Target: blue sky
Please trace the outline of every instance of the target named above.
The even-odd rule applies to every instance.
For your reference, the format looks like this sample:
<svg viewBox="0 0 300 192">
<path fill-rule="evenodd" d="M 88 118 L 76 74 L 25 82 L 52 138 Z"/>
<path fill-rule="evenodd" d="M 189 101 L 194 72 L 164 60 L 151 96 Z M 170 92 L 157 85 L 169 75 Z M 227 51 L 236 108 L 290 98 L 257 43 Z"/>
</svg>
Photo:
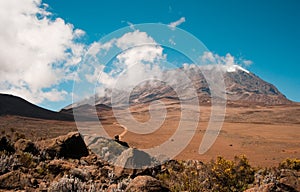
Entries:
<svg viewBox="0 0 300 192">
<path fill-rule="evenodd" d="M 151 23 L 158 22 L 167 24 L 182 17 L 186 17 L 186 22 L 179 27 L 188 31 L 197 37 L 212 51 L 220 55 L 224 55 L 230 53 L 235 56 L 240 56 L 252 60 L 253 64 L 248 69 L 265 80 L 274 84 L 289 98 L 293 100 L 300 101 L 300 59 L 299 55 L 300 51 L 300 2 L 296 0 L 292 1 L 275 0 L 271 1 L 264 0 L 248 1 L 229 0 L 229 1 L 216 0 L 208 1 L 193 1 L 189 0 L 181 1 L 163 1 L 159 0 L 143 1 L 96 1 L 90 0 L 84 1 L 65 1 L 48 0 L 44 2 L 49 4 L 53 12 L 79 28 L 84 30 L 88 35 L 88 41 L 92 42 L 111 32 L 127 25 L 128 21 L 135 24 L 142 23 Z"/>
<path fill-rule="evenodd" d="M 65 0 L 46 0 L 42 2 L 48 4 L 47 11 L 51 12 L 53 18 L 62 18 L 65 22 L 74 25 L 74 29 L 80 29 L 84 31 L 86 35 L 80 40 L 87 44 L 97 41 L 102 37 L 122 27 L 128 26 L 128 21 L 134 24 L 145 23 L 161 23 L 168 24 L 183 17 L 187 20 L 179 26 L 181 28 L 191 33 L 203 42 L 211 52 L 224 56 L 228 53 L 237 58 L 246 58 L 254 63 L 246 68 L 266 81 L 273 84 L 284 94 L 290 99 L 296 101 L 300 101 L 300 59 L 299 55 L 300 51 L 300 1 L 294 0 L 282 1 L 284 0 L 276 0 L 270 1 L 264 0 L 244 1 L 232 0 L 224 1 L 220 0 L 200 1 L 193 1 L 189 0 L 181 1 L 162 0 L 140 1 L 105 1 L 87 0 L 83 1 Z M 57 110 L 67 104 L 71 104 L 69 100 L 56 102 L 52 102 L 45 100 L 40 103 L 41 106 L 51 109 Z M 59 89 L 71 90 L 72 81 L 61 83 Z"/>
</svg>

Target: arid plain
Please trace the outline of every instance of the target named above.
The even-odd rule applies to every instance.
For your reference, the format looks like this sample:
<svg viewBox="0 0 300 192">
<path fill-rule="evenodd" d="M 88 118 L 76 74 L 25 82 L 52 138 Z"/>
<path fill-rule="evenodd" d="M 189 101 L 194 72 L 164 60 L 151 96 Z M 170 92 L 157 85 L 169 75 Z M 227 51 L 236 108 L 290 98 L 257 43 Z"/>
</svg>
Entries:
<svg viewBox="0 0 300 192">
<path fill-rule="evenodd" d="M 264 167 L 276 166 L 278 163 L 287 158 L 300 158 L 300 104 L 269 106 L 256 105 L 249 103 L 238 104 L 234 103 L 228 103 L 226 109 L 226 116 L 221 131 L 212 147 L 204 154 L 198 153 L 200 143 L 207 127 L 211 109 L 210 105 L 200 105 L 200 120 L 194 135 L 191 141 L 185 149 L 174 158 L 177 159 L 195 159 L 207 162 L 219 155 L 231 160 L 237 155 L 245 154 L 249 159 L 252 165 Z M 17 116 L 8 115 L 0 117 L 0 129 L 1 135 L 16 132 L 24 135 L 32 140 L 38 140 L 56 137 L 60 135 L 66 134 L 71 131 L 77 130 L 75 122 L 69 121 L 48 120 Z M 127 132 L 123 139 L 132 147 L 143 149 L 157 146 L 163 143 L 172 137 L 178 126 L 180 119 L 180 106 L 177 101 L 169 100 L 163 100 L 167 109 L 167 115 L 161 127 L 152 133 L 148 134 L 138 134 L 131 132 L 129 127 Z M 98 112 L 103 126 L 112 139 L 115 135 L 123 132 L 124 128 L 117 123 L 111 110 L 106 109 Z M 141 122 L 145 122 L 149 120 L 149 105 L 143 104 L 130 107 L 131 113 L 135 119 Z M 187 127 L 185 131 L 189 131 Z"/>
</svg>

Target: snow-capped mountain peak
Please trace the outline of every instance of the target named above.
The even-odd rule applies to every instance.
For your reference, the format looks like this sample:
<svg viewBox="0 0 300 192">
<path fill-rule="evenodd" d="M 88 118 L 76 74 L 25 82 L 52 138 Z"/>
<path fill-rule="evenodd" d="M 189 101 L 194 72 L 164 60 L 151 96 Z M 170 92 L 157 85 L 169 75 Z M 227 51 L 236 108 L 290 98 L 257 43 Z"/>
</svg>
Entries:
<svg viewBox="0 0 300 192">
<path fill-rule="evenodd" d="M 249 73 L 249 71 L 238 65 L 234 65 L 236 64 L 232 65 L 223 65 L 227 73 L 228 72 L 235 72 L 239 70 L 243 71 L 247 73 Z"/>
</svg>

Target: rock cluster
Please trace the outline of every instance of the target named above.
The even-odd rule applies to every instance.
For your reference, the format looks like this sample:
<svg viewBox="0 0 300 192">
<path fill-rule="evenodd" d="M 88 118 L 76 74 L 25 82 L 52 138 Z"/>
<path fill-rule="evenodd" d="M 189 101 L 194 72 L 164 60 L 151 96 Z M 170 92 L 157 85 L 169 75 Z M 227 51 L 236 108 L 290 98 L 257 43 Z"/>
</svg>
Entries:
<svg viewBox="0 0 300 192">
<path fill-rule="evenodd" d="M 143 169 L 132 169 L 132 167 L 141 167 L 151 162 L 150 155 L 136 149 L 128 148 L 122 148 L 122 151 L 118 151 L 119 156 L 112 155 L 117 162 L 126 167 L 116 167 L 108 161 L 97 155 L 89 151 L 79 133 L 74 132 L 67 135 L 44 141 L 35 142 L 25 139 L 20 139 L 14 142 L 5 137 L 1 138 L 0 159 L 0 189 L 11 190 L 40 191 L 169 191 L 162 185 L 163 184 L 152 176 L 153 170 L 145 166 Z M 111 140 L 109 146 L 118 147 L 119 144 Z"/>
<path fill-rule="evenodd" d="M 300 191 L 300 172 L 298 171 L 286 169 L 282 169 L 278 170 L 272 169 L 274 170 L 270 170 L 267 174 L 262 170 L 258 171 L 255 175 L 255 186 L 245 191 L 248 192 L 255 192 L 259 191 L 268 192 L 278 191 L 283 192 L 296 192 Z"/>
<path fill-rule="evenodd" d="M 150 166 L 148 165 L 154 165 L 155 159 L 144 152 L 137 149 L 124 147 L 113 140 L 101 138 L 90 138 L 89 148 L 98 149 L 99 155 L 95 154 L 88 149 L 84 141 L 79 133 L 75 132 L 53 139 L 35 142 L 22 138 L 12 142 L 8 137 L 1 137 L 0 142 L 0 191 L 6 190 L 25 191 L 86 191 L 90 192 L 97 191 L 154 192 L 175 190 L 177 188 L 172 187 L 172 182 L 168 182 L 173 177 L 185 185 L 184 187 L 189 191 L 200 185 L 205 186 L 204 191 L 211 191 L 213 183 L 208 183 L 207 174 L 213 174 L 212 170 L 210 166 L 199 161 L 181 161 L 171 160 L 162 165 Z M 270 192 L 275 191 L 292 192 L 300 191 L 300 171 L 298 162 L 296 169 L 283 167 L 271 169 L 263 169 L 255 172 L 253 184 L 250 184 L 245 192 Z"/>
</svg>

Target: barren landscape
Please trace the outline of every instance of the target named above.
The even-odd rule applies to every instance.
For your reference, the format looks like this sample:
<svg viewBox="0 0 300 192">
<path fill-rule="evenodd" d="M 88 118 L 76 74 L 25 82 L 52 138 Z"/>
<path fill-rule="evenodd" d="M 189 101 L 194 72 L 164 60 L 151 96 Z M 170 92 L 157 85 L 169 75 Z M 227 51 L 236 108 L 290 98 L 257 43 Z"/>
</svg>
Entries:
<svg viewBox="0 0 300 192">
<path fill-rule="evenodd" d="M 209 120 L 211 107 L 207 105 L 200 105 L 200 121 L 195 134 L 193 138 L 184 151 L 175 158 L 184 160 L 195 159 L 207 162 L 219 156 L 222 156 L 228 159 L 233 159 L 234 156 L 243 154 L 248 157 L 252 165 L 267 167 L 276 166 L 280 162 L 286 158 L 300 158 L 300 130 L 300 104 L 271 106 L 264 106 L 254 105 L 250 106 L 237 104 L 228 104 L 226 110 L 226 115 L 224 123 L 220 133 L 216 141 L 210 150 L 206 153 L 202 155 L 198 154 L 198 149 Z M 48 120 L 21 116 L 6 115 L 1 117 L 0 128 L 2 135 L 14 132 L 25 135 L 25 137 L 34 140 L 39 140 L 48 138 L 52 138 L 77 130 L 76 125 L 73 121 Z M 168 100 L 164 100 L 168 110 L 166 119 L 161 128 L 150 134 L 136 134 L 129 131 L 125 136 L 123 140 L 129 143 L 130 146 L 140 149 L 144 149 L 156 146 L 169 139 L 176 130 L 180 119 L 180 107 L 176 101 Z M 113 138 L 114 135 L 122 133 L 124 129 L 116 123 L 112 110 L 104 110 L 97 113 L 102 118 L 101 122 L 108 134 Z M 149 118 L 148 105 L 137 105 L 130 108 L 131 112 L 136 119 L 141 122 L 146 122 Z"/>
<path fill-rule="evenodd" d="M 149 81 L 139 84 L 130 93 L 126 89 L 118 90 L 113 99 L 110 94 L 112 90 L 106 89 L 106 94 L 91 96 L 67 106 L 57 112 L 41 108 L 19 97 L 4 94 L 0 94 L 0 132 L 1 136 L 0 155 L 0 188 L 7 190 L 46 191 L 173 191 L 300 191 L 299 175 L 300 163 L 300 130 L 300 104 L 289 100 L 273 85 L 261 79 L 257 76 L 235 65 L 235 71 L 229 71 L 225 68 L 220 68 L 225 78 L 226 89 L 223 94 L 216 95 L 212 93 L 200 70 L 192 68 L 183 69 L 192 78 L 197 94 L 192 94 L 188 84 L 179 77 L 172 86 L 162 82 Z M 205 144 L 204 153 L 198 153 L 203 140 Z M 177 71 L 165 71 L 177 77 Z M 210 139 L 217 136 L 215 141 Z M 179 93 L 174 90 L 179 89 Z"/>
</svg>

